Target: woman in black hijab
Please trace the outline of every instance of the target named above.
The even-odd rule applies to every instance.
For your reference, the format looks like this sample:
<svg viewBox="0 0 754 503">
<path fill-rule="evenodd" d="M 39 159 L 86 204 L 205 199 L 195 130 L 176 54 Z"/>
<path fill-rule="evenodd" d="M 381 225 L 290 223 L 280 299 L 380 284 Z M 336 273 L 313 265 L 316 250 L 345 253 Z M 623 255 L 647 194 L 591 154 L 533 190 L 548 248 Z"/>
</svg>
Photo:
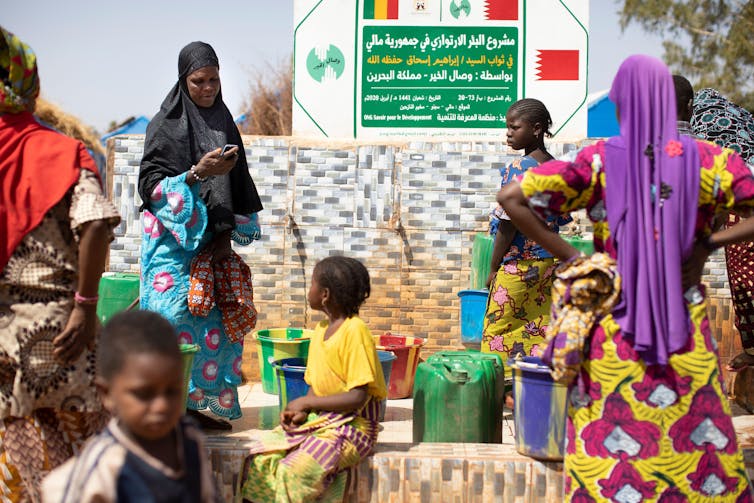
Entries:
<svg viewBox="0 0 754 503">
<path fill-rule="evenodd" d="M 211 46 L 202 42 L 193 42 L 181 50 L 178 63 L 179 80 L 165 98 L 158 113 L 148 126 L 139 176 L 139 193 L 143 202 L 142 278 L 140 298 L 141 308 L 161 313 L 176 327 L 181 343 L 199 344 L 200 349 L 194 358 L 187 407 L 205 428 L 230 429 L 230 424 L 197 412 L 207 408 L 219 416 L 234 419 L 241 416 L 236 387 L 241 382 L 240 367 L 242 344 L 226 337 L 220 311 L 214 306 L 208 317 L 195 317 L 189 312 L 187 300 L 192 259 L 201 251 L 211 251 L 213 263 L 219 263 L 231 253 L 231 238 L 242 245 L 260 237 L 256 214 L 263 209 L 258 194 L 249 173 L 240 134 L 222 98 L 217 57 Z M 234 145 L 223 153 L 223 147 L 228 144 Z"/>
</svg>

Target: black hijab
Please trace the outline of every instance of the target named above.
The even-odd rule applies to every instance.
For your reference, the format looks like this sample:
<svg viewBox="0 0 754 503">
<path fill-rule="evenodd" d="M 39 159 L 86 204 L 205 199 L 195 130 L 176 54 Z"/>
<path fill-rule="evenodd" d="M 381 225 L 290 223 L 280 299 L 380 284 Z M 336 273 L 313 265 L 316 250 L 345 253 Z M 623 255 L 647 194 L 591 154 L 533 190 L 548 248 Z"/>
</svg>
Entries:
<svg viewBox="0 0 754 503">
<path fill-rule="evenodd" d="M 263 210 L 255 185 L 250 176 L 240 133 L 219 92 L 213 105 L 208 108 L 197 107 L 191 99 L 186 86 L 186 77 L 200 68 L 211 66 L 219 67 L 218 59 L 212 47 L 204 42 L 191 42 L 180 51 L 178 63 L 178 81 L 165 98 L 159 111 L 147 127 L 143 158 L 140 167 L 138 190 L 144 204 L 141 209 L 149 208 L 150 196 L 156 186 L 163 178 L 175 176 L 188 171 L 192 165 L 197 164 L 203 155 L 228 143 L 238 145 L 239 153 L 236 164 L 227 175 L 211 177 L 201 185 L 200 194 L 208 208 L 209 230 L 217 233 L 235 227 L 233 214 L 249 214 Z"/>
</svg>

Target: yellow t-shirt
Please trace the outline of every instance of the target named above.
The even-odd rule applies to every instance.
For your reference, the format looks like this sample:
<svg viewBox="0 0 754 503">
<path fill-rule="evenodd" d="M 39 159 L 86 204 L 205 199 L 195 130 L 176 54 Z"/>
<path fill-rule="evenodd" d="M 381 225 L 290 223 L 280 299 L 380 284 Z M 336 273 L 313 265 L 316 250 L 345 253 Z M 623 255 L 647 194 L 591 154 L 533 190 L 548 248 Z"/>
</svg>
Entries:
<svg viewBox="0 0 754 503">
<path fill-rule="evenodd" d="M 387 394 L 382 368 L 379 362 L 373 338 L 368 327 L 357 315 L 346 320 L 329 339 L 324 340 L 324 334 L 330 322 L 322 320 L 315 328 L 311 339 L 306 369 L 304 378 L 317 396 L 327 396 L 346 392 L 360 386 L 367 385 L 368 394 L 378 399 L 384 399 Z"/>
</svg>

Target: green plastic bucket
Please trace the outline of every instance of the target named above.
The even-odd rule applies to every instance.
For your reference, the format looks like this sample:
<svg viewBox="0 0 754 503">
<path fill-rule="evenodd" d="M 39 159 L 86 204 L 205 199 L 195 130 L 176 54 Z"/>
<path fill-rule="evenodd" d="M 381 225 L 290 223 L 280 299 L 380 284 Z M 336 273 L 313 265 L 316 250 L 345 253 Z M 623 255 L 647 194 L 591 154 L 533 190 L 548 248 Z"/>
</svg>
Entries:
<svg viewBox="0 0 754 503">
<path fill-rule="evenodd" d="M 140 286 L 139 274 L 133 273 L 111 272 L 104 272 L 100 280 L 98 292 L 99 298 L 96 312 L 98 317 L 103 325 L 115 314 L 128 308 L 133 302 L 139 298 Z"/>
<path fill-rule="evenodd" d="M 302 358 L 307 360 L 310 340 L 314 331 L 300 328 L 275 328 L 256 331 L 253 336 L 257 341 L 257 348 L 263 391 L 269 394 L 278 394 L 279 390 L 275 372 L 272 366 L 272 362 L 286 358 Z"/>
<path fill-rule="evenodd" d="M 490 273 L 490 263 L 494 245 L 494 236 L 482 233 L 477 233 L 474 238 L 472 249 L 472 259 L 470 275 L 470 289 L 477 290 L 486 288 L 486 281 Z"/>
<path fill-rule="evenodd" d="M 594 253 L 594 249 L 593 240 L 586 239 L 579 237 L 564 237 L 562 238 L 579 251 L 586 255 L 590 255 Z"/>
<path fill-rule="evenodd" d="M 183 393 L 184 403 L 186 403 L 188 398 L 188 391 L 190 378 L 195 354 L 198 352 L 199 348 L 198 344 L 178 344 L 182 355 L 184 378 L 184 386 Z"/>
</svg>

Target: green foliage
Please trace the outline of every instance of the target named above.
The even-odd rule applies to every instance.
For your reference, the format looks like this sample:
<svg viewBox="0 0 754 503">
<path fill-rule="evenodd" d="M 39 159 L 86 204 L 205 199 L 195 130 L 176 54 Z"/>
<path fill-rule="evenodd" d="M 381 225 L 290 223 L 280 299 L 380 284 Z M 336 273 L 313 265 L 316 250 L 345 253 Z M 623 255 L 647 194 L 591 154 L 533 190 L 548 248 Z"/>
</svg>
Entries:
<svg viewBox="0 0 754 503">
<path fill-rule="evenodd" d="M 696 90 L 706 87 L 715 88 L 732 101 L 754 112 L 754 0 L 743 1 L 731 0 L 624 0 L 618 1 L 621 27 L 625 27 L 635 22 L 649 32 L 658 34 L 663 38 L 664 60 L 674 73 L 682 74 L 690 80 Z"/>
</svg>

